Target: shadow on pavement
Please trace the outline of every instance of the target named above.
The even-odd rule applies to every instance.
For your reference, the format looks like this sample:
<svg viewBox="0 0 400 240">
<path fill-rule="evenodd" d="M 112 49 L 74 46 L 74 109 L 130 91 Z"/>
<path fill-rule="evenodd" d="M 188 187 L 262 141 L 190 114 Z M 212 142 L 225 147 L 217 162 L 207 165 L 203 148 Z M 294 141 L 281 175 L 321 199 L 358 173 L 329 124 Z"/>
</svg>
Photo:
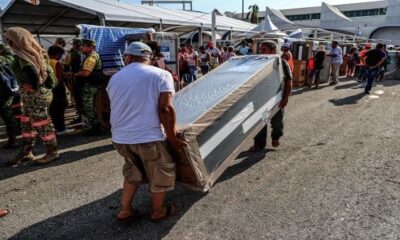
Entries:
<svg viewBox="0 0 400 240">
<path fill-rule="evenodd" d="M 143 240 L 158 239 L 165 237 L 179 220 L 196 202 L 207 194 L 195 192 L 179 187 L 168 195 L 167 202 L 176 202 L 178 210 L 177 215 L 171 217 L 166 220 L 156 224 L 151 222 L 149 218 L 151 210 L 150 195 L 146 187 L 139 188 L 133 204 L 134 209 L 138 211 L 141 217 L 137 221 L 130 223 L 123 224 L 115 222 L 115 217 L 119 207 L 119 202 L 121 194 L 121 189 L 106 197 L 75 209 L 45 220 L 24 229 L 9 239 L 110 239 L 139 239 Z"/>
<path fill-rule="evenodd" d="M 400 79 L 398 80 L 384 80 L 380 83 L 384 86 L 390 86 L 388 87 L 398 85 L 400 84 Z"/>
<path fill-rule="evenodd" d="M 336 85 L 334 88 L 334 90 L 339 90 L 351 88 L 356 86 L 360 84 L 359 82 L 351 82 L 351 83 L 339 85 Z"/>
<path fill-rule="evenodd" d="M 0 167 L 0 180 L 2 180 L 30 172 L 39 170 L 45 168 L 57 166 L 66 164 L 86 158 L 115 150 L 112 144 L 104 146 L 104 145 L 83 150 L 73 150 L 73 147 L 78 145 L 85 144 L 98 140 L 105 139 L 105 136 L 100 138 L 89 137 L 76 136 L 78 137 L 68 139 L 66 138 L 59 139 L 59 145 L 60 149 L 72 148 L 72 150 L 60 153 L 60 159 L 59 159 L 46 165 L 40 166 L 36 166 L 32 163 L 27 163 L 26 165 L 22 165 L 15 167 Z M 0 164 L 4 164 L 7 160 L 12 158 L 20 150 L 15 149 L 7 155 L 9 156 L 0 161 Z M 38 143 L 34 152 L 36 156 L 45 152 L 41 143 Z M 3 159 L 3 157 L 0 158 Z"/>
<path fill-rule="evenodd" d="M 309 89 L 306 87 L 299 88 L 294 90 L 293 92 L 292 90 L 291 96 L 298 95 L 309 92 L 317 91 L 327 87 L 331 87 L 329 85 L 323 84 L 325 85 L 320 85 L 318 89 L 314 89 L 314 85 L 311 89 Z"/>
<path fill-rule="evenodd" d="M 174 202 L 178 208 L 177 216 L 173 216 L 162 222 L 155 224 L 150 221 L 151 207 L 150 194 L 147 186 L 139 188 L 133 203 L 134 209 L 139 212 L 140 218 L 135 222 L 128 224 L 121 224 L 116 222 L 115 218 L 118 211 L 121 194 L 121 190 L 116 191 L 110 195 L 75 209 L 47 219 L 25 228 L 9 239 L 117 239 L 139 239 L 143 240 L 152 239 L 161 239 L 167 235 L 175 225 L 186 213 L 194 204 L 207 195 L 207 193 L 195 192 L 179 186 L 167 195 L 167 202 Z M 237 159 L 242 159 L 242 161 L 228 168 L 217 182 L 223 182 L 245 171 L 260 161 L 264 159 L 267 153 L 274 150 L 267 149 L 256 153 L 242 152 Z M 73 157 L 72 160 L 68 160 L 55 162 L 53 166 L 57 164 L 63 164 L 69 161 L 73 161 Z M 79 156 L 83 153 L 77 153 Z"/>
<path fill-rule="evenodd" d="M 366 94 L 362 92 L 355 95 L 350 96 L 340 99 L 331 99 L 328 101 L 336 106 L 341 106 L 348 105 L 357 104 L 359 100 L 363 98 L 365 95 Z"/>
<path fill-rule="evenodd" d="M 270 152 L 277 151 L 274 149 L 264 149 L 263 151 L 255 152 L 254 153 L 247 151 L 241 153 L 237 158 L 238 159 L 243 159 L 238 163 L 229 167 L 221 176 L 216 183 L 217 184 L 224 181 L 228 180 L 237 175 L 245 171 L 265 158 L 267 153 Z"/>
</svg>

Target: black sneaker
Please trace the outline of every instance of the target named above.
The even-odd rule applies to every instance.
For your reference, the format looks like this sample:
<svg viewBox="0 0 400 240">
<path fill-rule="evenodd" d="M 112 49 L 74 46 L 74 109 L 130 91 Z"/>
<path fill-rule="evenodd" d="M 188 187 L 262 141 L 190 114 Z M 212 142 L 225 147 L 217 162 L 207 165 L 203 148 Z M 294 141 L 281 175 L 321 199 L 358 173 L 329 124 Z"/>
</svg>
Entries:
<svg viewBox="0 0 400 240">
<path fill-rule="evenodd" d="M 363 92 L 366 94 L 370 94 L 370 91 L 366 90 Z"/>
</svg>

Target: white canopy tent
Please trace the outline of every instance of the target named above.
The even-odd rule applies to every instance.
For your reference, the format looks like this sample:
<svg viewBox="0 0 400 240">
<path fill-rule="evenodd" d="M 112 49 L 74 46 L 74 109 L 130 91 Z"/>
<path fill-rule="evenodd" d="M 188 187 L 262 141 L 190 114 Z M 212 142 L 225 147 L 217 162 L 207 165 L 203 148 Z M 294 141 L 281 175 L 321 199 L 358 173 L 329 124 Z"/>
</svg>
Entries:
<svg viewBox="0 0 400 240">
<path fill-rule="evenodd" d="M 167 27 L 193 25 L 200 27 L 212 28 L 212 20 L 211 13 L 203 13 L 168 9 L 154 6 L 150 6 L 130 4 L 113 0 L 41 0 L 39 5 L 35 6 L 22 0 L 12 0 L 8 6 L 1 13 L 1 28 L 5 30 L 10 27 L 15 26 L 20 26 L 25 28 L 34 34 L 72 34 L 76 35 L 79 31 L 76 27 L 77 24 L 85 24 L 104 25 L 128 27 L 151 27 L 161 30 Z M 254 24 L 219 15 L 216 15 L 216 26 L 217 30 L 247 31 L 254 28 Z"/>
</svg>

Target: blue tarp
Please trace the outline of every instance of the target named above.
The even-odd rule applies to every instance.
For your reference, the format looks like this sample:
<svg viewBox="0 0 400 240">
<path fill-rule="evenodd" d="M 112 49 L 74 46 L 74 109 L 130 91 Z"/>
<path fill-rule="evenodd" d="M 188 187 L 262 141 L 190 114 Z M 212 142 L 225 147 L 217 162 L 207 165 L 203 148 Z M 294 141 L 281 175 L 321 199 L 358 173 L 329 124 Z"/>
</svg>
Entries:
<svg viewBox="0 0 400 240">
<path fill-rule="evenodd" d="M 81 30 L 81 37 L 87 39 L 91 39 L 96 41 L 96 50 L 102 58 L 103 62 L 103 66 L 104 70 L 114 69 L 118 70 L 123 67 L 122 59 L 122 55 L 126 47 L 126 40 L 125 36 L 132 34 L 140 34 L 150 32 L 156 32 L 151 28 L 128 28 L 112 27 L 89 25 L 83 24 L 78 26 Z"/>
</svg>

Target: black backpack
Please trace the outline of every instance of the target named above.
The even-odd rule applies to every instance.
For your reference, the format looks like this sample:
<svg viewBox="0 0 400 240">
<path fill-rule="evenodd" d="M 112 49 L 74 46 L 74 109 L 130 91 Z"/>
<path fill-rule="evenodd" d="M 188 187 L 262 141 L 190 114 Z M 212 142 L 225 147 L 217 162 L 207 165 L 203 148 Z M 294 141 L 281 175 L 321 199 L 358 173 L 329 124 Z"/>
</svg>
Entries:
<svg viewBox="0 0 400 240">
<path fill-rule="evenodd" d="M 14 75 L 8 66 L 4 65 L 5 64 L 0 64 L 0 76 L 1 92 L 2 98 L 9 98 L 9 97 L 18 95 L 19 91 L 19 86 L 17 81 Z"/>
</svg>

